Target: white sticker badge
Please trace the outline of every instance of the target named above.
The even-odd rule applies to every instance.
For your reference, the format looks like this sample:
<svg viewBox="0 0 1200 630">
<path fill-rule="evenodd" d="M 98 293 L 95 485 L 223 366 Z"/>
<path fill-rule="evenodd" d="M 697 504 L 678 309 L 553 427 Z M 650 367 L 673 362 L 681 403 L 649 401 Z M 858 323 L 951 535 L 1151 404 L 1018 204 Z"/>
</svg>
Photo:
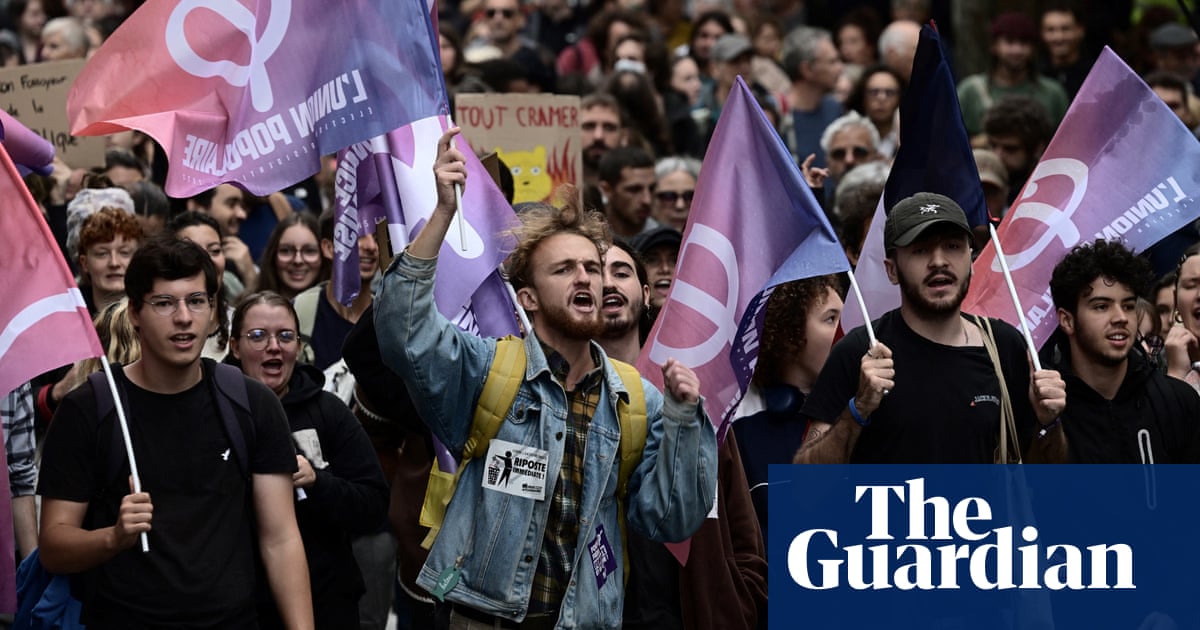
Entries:
<svg viewBox="0 0 1200 630">
<path fill-rule="evenodd" d="M 483 487 L 516 496 L 539 500 L 544 499 L 546 486 L 548 454 L 545 450 L 495 439 L 490 442 L 485 464 Z"/>
</svg>

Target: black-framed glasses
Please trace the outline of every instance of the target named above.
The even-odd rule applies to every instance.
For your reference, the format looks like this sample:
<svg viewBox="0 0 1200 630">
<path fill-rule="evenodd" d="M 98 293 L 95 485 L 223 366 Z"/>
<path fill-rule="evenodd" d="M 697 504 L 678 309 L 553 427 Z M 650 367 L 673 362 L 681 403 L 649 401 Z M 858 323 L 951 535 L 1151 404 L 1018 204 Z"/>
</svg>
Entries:
<svg viewBox="0 0 1200 630">
<path fill-rule="evenodd" d="M 242 335 L 246 339 L 249 346 L 256 350 L 264 350 L 269 344 L 270 339 L 274 338 L 281 348 L 293 346 L 298 340 L 298 334 L 296 330 L 284 329 L 272 333 L 264 329 L 256 328 L 248 331 Z"/>
<path fill-rule="evenodd" d="M 506 19 L 511 19 L 516 15 L 517 11 L 516 9 L 486 9 L 485 14 L 487 18 L 494 18 L 498 15 L 502 16 Z"/>
<path fill-rule="evenodd" d="M 854 158 L 859 160 L 867 158 L 871 152 L 869 148 L 861 146 L 855 146 L 849 149 L 849 151 L 853 154 Z M 847 148 L 843 147 L 839 147 L 830 151 L 829 155 L 832 159 L 839 160 L 844 160 L 848 152 Z"/>
<path fill-rule="evenodd" d="M 691 204 L 694 197 L 694 190 L 687 190 L 682 192 L 670 191 L 657 191 L 655 195 L 658 201 L 665 204 L 674 205 L 681 199 L 687 204 Z"/>
<path fill-rule="evenodd" d="M 181 297 L 177 297 L 170 295 L 155 295 L 145 301 L 157 315 L 165 317 L 175 314 L 178 309 L 178 304 L 182 301 L 190 312 L 197 314 L 203 314 L 208 312 L 212 305 L 212 297 L 202 292 L 197 292 Z"/>
</svg>

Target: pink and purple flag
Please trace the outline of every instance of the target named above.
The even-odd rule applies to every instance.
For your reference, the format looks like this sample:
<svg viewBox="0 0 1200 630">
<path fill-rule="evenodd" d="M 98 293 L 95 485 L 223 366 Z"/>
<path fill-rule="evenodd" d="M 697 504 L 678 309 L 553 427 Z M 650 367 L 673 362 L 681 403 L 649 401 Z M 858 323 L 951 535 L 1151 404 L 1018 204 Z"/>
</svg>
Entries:
<svg viewBox="0 0 1200 630">
<path fill-rule="evenodd" d="M 446 101 L 440 66 L 428 4 L 419 1 L 367 0 L 274 0 L 245 4 L 236 0 L 158 0 L 144 4 L 107 40 L 77 78 L 68 99 L 68 114 L 75 135 L 102 135 L 128 129 L 142 130 L 161 144 L 170 160 L 166 193 L 185 198 L 224 182 L 236 183 L 259 195 L 276 191 L 319 171 L 319 158 L 437 112 Z"/>
<path fill-rule="evenodd" d="M 1150 88 L 1113 52 L 1106 48 L 1097 60 L 1033 173 L 997 230 L 1035 345 L 1040 346 L 1058 326 L 1049 286 L 1052 269 L 1074 245 L 1099 239 L 1118 241 L 1139 252 L 1200 217 L 1200 142 Z M 972 282 L 963 309 L 998 317 L 1018 326 L 1018 319 L 992 245 L 987 246 L 973 265 Z"/>
<path fill-rule="evenodd" d="M 884 268 L 883 230 L 887 210 L 901 200 L 918 192 L 936 192 L 955 200 L 962 207 L 971 226 L 983 225 L 987 220 L 986 202 L 960 109 L 953 75 L 945 58 L 937 31 L 926 24 L 921 30 L 910 83 L 900 104 L 900 146 L 890 172 L 884 193 L 867 234 L 855 272 L 869 314 L 873 319 L 900 305 L 899 289 L 889 281 Z M 849 296 L 842 317 L 842 329 L 847 332 L 864 323 L 861 311 Z"/>
<path fill-rule="evenodd" d="M 386 219 L 393 251 L 400 252 L 427 221 L 437 202 L 436 184 L 432 172 L 438 141 L 450 123 L 445 116 L 430 116 L 390 132 L 383 137 L 356 144 L 341 153 L 335 178 L 335 227 L 334 284 L 336 297 L 347 304 L 359 289 L 357 239 L 362 230 L 373 231 L 378 220 Z M 435 286 L 435 301 L 441 313 L 466 330 L 490 337 L 516 333 L 517 327 L 512 303 L 496 269 L 515 243 L 505 234 L 517 222 L 514 211 L 461 134 L 454 141 L 467 160 L 468 179 L 462 195 L 462 213 L 454 221 L 439 254 L 439 271 Z"/>
<path fill-rule="evenodd" d="M 729 96 L 709 146 L 683 238 L 671 291 L 636 363 L 640 372 L 662 389 L 661 365 L 672 357 L 697 372 L 706 404 L 721 437 L 754 372 L 768 289 L 784 282 L 848 270 L 848 263 L 832 228 L 791 156 L 741 78 Z"/>
</svg>

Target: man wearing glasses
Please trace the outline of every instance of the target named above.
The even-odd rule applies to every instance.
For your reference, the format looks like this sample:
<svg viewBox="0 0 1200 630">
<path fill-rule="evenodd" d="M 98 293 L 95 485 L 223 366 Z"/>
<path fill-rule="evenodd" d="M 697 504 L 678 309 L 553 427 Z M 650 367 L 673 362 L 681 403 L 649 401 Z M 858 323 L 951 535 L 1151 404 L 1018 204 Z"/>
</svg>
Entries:
<svg viewBox="0 0 1200 630">
<path fill-rule="evenodd" d="M 869 119 L 856 112 L 852 111 L 834 120 L 823 132 L 820 143 L 827 157 L 828 181 L 824 182 L 826 208 L 833 208 L 836 201 L 835 196 L 836 189 L 843 176 L 857 165 L 883 159 L 879 149 L 880 139 L 878 131 Z"/>
<path fill-rule="evenodd" d="M 535 42 L 521 38 L 521 32 L 525 26 L 525 17 L 520 8 L 519 0 L 487 0 L 484 11 L 490 43 L 499 49 L 504 57 L 517 63 L 526 70 L 529 81 L 539 87 L 538 91 L 550 93 L 555 91 L 557 77 L 553 64 L 553 59 L 544 55 Z"/>
<path fill-rule="evenodd" d="M 1117 242 L 1097 241 L 1076 246 L 1053 270 L 1050 285 L 1060 326 L 1042 350 L 1043 362 L 1062 372 L 1067 388 L 1067 406 L 1057 421 L 1040 432 L 1071 463 L 1200 463 L 1200 397 L 1187 383 L 1156 371 L 1137 341 L 1136 297 L 1149 287 L 1152 277 L 1149 263 Z"/>
<path fill-rule="evenodd" d="M 83 620 L 89 628 L 165 627 L 182 623 L 197 628 L 256 628 L 256 547 L 283 620 L 288 628 L 312 628 L 313 620 L 307 565 L 293 510 L 292 475 L 297 468 L 289 427 L 278 398 L 261 383 L 244 377 L 245 400 L 239 403 L 218 381 L 217 371 L 230 369 L 201 358 L 201 350 L 214 315 L 213 297 L 218 287 L 215 268 L 209 255 L 193 242 L 172 239 L 147 243 L 133 255 L 126 276 L 130 319 L 140 341 L 141 359 L 114 370 L 144 491 L 134 493 L 115 413 L 99 414 L 99 398 L 89 381 L 66 396 L 57 410 L 45 443 L 39 489 L 43 506 L 40 543 L 41 562 L 51 573 L 83 573 Z M 229 397 L 242 435 L 232 436 L 220 409 Z M 149 551 L 143 551 L 137 541 L 148 534 Z"/>
</svg>

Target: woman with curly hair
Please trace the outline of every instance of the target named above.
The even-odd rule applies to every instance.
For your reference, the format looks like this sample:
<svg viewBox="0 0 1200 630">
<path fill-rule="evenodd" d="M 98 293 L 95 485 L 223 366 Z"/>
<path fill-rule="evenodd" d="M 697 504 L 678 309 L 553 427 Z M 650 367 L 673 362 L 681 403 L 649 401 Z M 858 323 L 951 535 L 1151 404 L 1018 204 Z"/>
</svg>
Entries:
<svg viewBox="0 0 1200 630">
<path fill-rule="evenodd" d="M 840 320 L 843 303 L 839 290 L 840 285 L 835 274 L 783 283 L 773 289 L 768 299 L 757 365 L 747 400 L 756 393 L 761 399 L 762 409 L 755 414 L 738 419 L 733 426 L 764 540 L 767 536 L 767 482 L 768 464 L 788 464 L 802 443 L 807 426 L 799 412 L 831 350 Z"/>
</svg>

